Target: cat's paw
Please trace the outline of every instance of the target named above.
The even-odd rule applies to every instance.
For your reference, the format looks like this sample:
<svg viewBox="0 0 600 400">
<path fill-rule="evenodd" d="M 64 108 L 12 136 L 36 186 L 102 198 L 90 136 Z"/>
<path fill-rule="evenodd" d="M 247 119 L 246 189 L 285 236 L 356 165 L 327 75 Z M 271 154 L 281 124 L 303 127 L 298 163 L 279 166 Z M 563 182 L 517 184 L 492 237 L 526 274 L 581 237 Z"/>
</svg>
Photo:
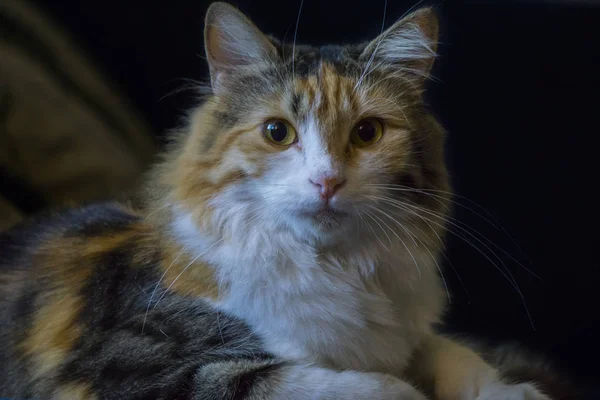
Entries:
<svg viewBox="0 0 600 400">
<path fill-rule="evenodd" d="M 390 375 L 378 373 L 366 373 L 354 371 L 336 371 L 324 368 L 308 366 L 297 365 L 285 368 L 281 373 L 274 389 L 273 399 L 300 400 L 425 400 L 428 399 L 408 383 Z"/>
<path fill-rule="evenodd" d="M 533 385 L 529 383 L 512 384 L 499 383 L 483 386 L 475 400 L 551 400 L 549 397 L 542 393 Z"/>
</svg>

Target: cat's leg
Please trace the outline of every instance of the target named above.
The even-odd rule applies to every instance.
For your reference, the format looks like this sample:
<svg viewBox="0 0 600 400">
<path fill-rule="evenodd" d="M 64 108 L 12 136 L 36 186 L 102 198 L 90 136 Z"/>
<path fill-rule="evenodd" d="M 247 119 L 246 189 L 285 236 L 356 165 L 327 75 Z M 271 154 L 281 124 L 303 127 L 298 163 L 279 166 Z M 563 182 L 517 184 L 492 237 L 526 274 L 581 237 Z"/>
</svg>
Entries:
<svg viewBox="0 0 600 400">
<path fill-rule="evenodd" d="M 389 375 L 374 373 L 364 373 L 352 371 L 338 371 L 312 366 L 278 362 L 237 362 L 220 362 L 207 365 L 201 368 L 196 377 L 197 393 L 192 397 L 196 400 L 206 400 L 218 398 L 230 398 L 250 400 L 412 400 L 428 400 L 410 384 Z"/>
<path fill-rule="evenodd" d="M 497 370 L 486 362 L 474 351 L 456 342 L 438 335 L 431 335 L 424 340 L 420 350 L 415 354 L 411 371 L 418 379 L 434 387 L 433 391 L 437 400 L 550 400 L 550 398 L 539 391 L 534 385 L 529 383 L 513 384 L 503 382 Z"/>
</svg>

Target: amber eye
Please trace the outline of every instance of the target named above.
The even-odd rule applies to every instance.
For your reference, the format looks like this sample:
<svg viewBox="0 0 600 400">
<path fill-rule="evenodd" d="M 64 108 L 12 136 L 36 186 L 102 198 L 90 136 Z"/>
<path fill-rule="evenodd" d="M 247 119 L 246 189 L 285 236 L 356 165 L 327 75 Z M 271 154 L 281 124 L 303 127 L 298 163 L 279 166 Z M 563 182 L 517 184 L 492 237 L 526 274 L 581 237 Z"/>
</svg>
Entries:
<svg viewBox="0 0 600 400">
<path fill-rule="evenodd" d="M 266 122 L 263 127 L 263 134 L 266 139 L 272 143 L 278 145 L 284 146 L 288 146 L 295 143 L 297 137 L 295 129 L 286 121 L 279 119 L 273 119 Z"/>
<path fill-rule="evenodd" d="M 351 133 L 351 142 L 360 147 L 364 147 L 369 146 L 375 143 L 380 140 L 383 134 L 384 127 L 382 122 L 375 118 L 369 118 L 361 121 L 354 127 Z"/>
</svg>

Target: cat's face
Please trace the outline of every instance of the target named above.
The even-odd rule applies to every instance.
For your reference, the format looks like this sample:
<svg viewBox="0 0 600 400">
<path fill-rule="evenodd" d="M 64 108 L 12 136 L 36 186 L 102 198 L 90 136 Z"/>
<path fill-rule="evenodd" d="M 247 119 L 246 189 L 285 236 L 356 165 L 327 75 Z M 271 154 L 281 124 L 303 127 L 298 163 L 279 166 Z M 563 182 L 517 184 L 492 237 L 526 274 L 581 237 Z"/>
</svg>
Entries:
<svg viewBox="0 0 600 400">
<path fill-rule="evenodd" d="M 188 140 L 178 172 L 179 188 L 177 201 L 201 224 L 211 220 L 213 224 L 228 225 L 232 229 L 243 229 L 241 222 L 268 225 L 313 237 L 330 236 L 363 221 L 370 225 L 394 225 L 393 216 L 403 213 L 410 217 L 410 208 L 392 203 L 400 198 L 427 207 L 436 205 L 418 203 L 424 197 L 414 190 L 446 189 L 447 182 L 442 157 L 443 131 L 423 107 L 422 86 L 431 66 L 438 25 L 430 10 L 418 12 L 397 23 L 381 36 L 366 46 L 313 48 L 304 46 L 283 46 L 263 35 L 242 15 L 230 6 L 218 3 L 211 7 L 207 16 L 206 43 L 214 94 L 194 117 L 192 137 Z"/>
</svg>

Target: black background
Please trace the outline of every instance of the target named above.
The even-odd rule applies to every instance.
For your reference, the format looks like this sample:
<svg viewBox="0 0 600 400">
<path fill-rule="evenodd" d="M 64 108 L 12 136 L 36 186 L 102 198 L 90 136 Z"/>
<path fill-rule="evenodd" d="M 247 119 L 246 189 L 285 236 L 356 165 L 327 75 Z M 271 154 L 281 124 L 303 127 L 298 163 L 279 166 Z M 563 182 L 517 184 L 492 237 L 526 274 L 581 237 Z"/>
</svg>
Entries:
<svg viewBox="0 0 600 400">
<path fill-rule="evenodd" d="M 429 102 L 448 130 L 448 157 L 456 192 L 481 206 L 503 225 L 512 238 L 465 208 L 457 207 L 455 217 L 480 232 L 507 253 L 494 249 L 512 273 L 526 301 L 483 255 L 459 239 L 449 237 L 447 254 L 464 283 L 464 288 L 448 264 L 444 272 L 454 298 L 447 319 L 452 330 L 495 342 L 518 341 L 548 356 L 580 380 L 592 381 L 600 376 L 600 264 L 596 255 L 598 244 L 598 158 L 600 66 L 600 2 L 588 1 L 443 1 L 434 3 L 442 18 L 440 54 L 428 93 Z M 201 80 L 206 77 L 202 43 L 202 18 L 209 2 L 196 0 L 152 1 L 63 0 L 37 2 L 59 20 L 108 76 L 112 77 L 146 117 L 159 135 L 179 124 L 182 114 L 196 101 L 193 91 L 176 91 L 187 85 L 185 79 Z M 298 41 L 317 44 L 353 42 L 375 37 L 380 31 L 384 0 L 305 0 L 298 28 Z M 265 31 L 291 42 L 300 1 L 241 0 L 234 2 Z M 386 27 L 405 12 L 415 1 L 388 1 Z M 512 256 L 543 279 L 539 280 L 513 261 Z M 458 199 L 464 205 L 484 213 L 471 203 Z M 524 302 L 529 310 L 535 329 L 527 316 Z"/>
</svg>

